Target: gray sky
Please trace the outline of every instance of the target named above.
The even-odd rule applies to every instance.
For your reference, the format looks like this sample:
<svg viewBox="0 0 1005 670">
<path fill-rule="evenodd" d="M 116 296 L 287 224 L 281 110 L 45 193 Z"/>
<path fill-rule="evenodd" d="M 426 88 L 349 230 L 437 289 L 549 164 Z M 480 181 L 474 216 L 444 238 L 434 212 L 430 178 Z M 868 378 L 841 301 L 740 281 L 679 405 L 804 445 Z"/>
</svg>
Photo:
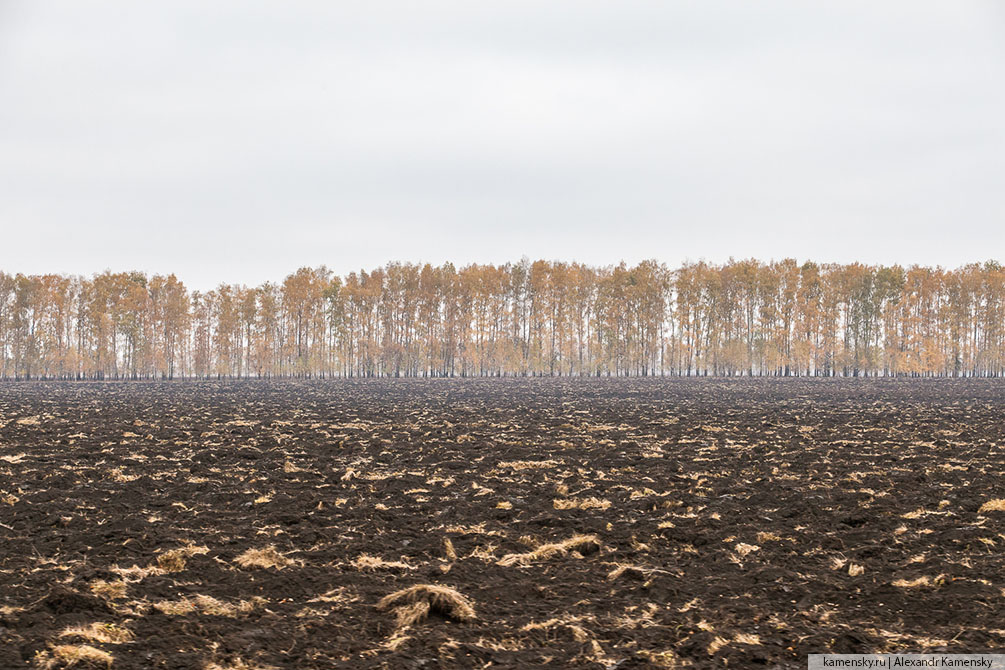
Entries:
<svg viewBox="0 0 1005 670">
<path fill-rule="evenodd" d="M 1005 4 L 991 1 L 745 2 L 458 0 L 334 2 L 0 0 L 0 270 L 79 273 L 131 269 L 176 273 L 192 288 L 280 279 L 298 266 L 325 264 L 341 273 L 394 260 L 467 263 L 516 261 L 523 255 L 603 264 L 654 257 L 670 262 L 750 257 L 955 265 L 1005 254 Z"/>
</svg>

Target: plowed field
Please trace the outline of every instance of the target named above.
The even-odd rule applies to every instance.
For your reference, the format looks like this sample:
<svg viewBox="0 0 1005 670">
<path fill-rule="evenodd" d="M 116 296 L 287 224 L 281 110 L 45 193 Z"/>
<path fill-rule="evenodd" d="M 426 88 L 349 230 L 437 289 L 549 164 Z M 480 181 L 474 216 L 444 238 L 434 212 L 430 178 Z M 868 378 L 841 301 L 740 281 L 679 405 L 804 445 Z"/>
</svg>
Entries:
<svg viewBox="0 0 1005 670">
<path fill-rule="evenodd" d="M 808 652 L 1005 650 L 1005 385 L 997 381 L 528 379 L 78 384 L 0 384 L 0 667 L 223 668 L 741 668 L 804 667 Z"/>
</svg>

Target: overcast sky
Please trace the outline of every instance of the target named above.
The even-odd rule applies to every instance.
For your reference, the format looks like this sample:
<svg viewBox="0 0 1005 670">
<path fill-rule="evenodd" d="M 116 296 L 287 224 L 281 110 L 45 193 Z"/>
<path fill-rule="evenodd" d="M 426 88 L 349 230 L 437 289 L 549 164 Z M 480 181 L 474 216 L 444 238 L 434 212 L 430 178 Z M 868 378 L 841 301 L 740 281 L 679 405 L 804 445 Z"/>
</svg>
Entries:
<svg viewBox="0 0 1005 670">
<path fill-rule="evenodd" d="M 341 273 L 394 260 L 467 263 L 543 258 L 604 264 L 655 257 L 669 262 L 750 257 L 955 265 L 995 257 L 1005 261 L 1005 4 L 995 1 L 830 2 L 505 0 L 323 2 L 0 0 L 0 270 L 89 274 L 106 269 L 177 273 L 192 288 L 280 279 L 299 266 L 324 264 Z"/>
</svg>

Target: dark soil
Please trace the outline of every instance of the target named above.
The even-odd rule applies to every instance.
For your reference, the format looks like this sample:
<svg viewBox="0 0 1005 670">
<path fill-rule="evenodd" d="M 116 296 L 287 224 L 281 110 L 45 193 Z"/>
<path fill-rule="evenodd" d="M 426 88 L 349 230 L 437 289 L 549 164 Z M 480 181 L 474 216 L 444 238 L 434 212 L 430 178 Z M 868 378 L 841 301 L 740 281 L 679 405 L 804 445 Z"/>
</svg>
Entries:
<svg viewBox="0 0 1005 670">
<path fill-rule="evenodd" d="M 928 651 L 1005 651 L 1005 513 L 982 506 L 1005 495 L 1005 385 L 994 381 L 771 380 L 546 380 L 482 380 L 77 384 L 6 384 L 0 393 L 0 668 L 67 665 L 57 646 L 86 644 L 113 655 L 113 669 L 182 668 L 499 668 L 804 667 L 808 652 Z M 477 618 L 466 622 L 435 606 L 426 620 L 396 630 L 396 610 L 376 608 L 380 598 L 418 583 L 451 587 L 471 601 Z M 118 644 L 64 631 L 96 622 L 132 636 Z M 579 534 L 596 535 L 600 543 L 503 561 Z M 241 566 L 244 551 L 274 547 L 282 567 Z"/>
</svg>

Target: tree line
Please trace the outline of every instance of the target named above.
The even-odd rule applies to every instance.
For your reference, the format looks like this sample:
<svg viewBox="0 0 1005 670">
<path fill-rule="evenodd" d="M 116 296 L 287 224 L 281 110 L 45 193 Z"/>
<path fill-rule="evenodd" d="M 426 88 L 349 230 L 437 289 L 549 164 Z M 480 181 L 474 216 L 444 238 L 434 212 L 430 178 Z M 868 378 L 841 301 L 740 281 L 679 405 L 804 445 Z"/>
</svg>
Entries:
<svg viewBox="0 0 1005 670">
<path fill-rule="evenodd" d="M 0 379 L 92 379 L 437 376 L 617 375 L 906 376 L 1000 376 L 1005 370 L 1005 270 L 995 261 L 949 270 L 940 268 L 732 260 L 724 264 L 688 263 L 674 269 L 655 261 L 604 267 L 527 259 L 503 265 L 438 266 L 398 263 L 341 277 L 324 268 L 301 268 L 281 281 L 253 287 L 223 284 L 210 291 L 189 291 L 177 277 L 130 272 L 107 272 L 91 276 L 0 274 Z"/>
</svg>

